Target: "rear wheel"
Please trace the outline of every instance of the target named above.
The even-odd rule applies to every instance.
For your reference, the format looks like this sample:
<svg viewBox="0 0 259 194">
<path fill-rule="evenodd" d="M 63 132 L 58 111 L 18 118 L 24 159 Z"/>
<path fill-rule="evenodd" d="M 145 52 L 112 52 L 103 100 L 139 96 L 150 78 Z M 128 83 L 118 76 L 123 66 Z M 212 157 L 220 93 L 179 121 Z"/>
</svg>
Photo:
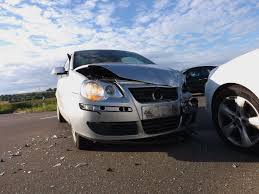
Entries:
<svg viewBox="0 0 259 194">
<path fill-rule="evenodd" d="M 58 105 L 57 106 L 57 117 L 59 122 L 62 123 L 66 123 L 66 121 L 62 115 L 59 110 Z"/>
<path fill-rule="evenodd" d="M 233 85 L 223 89 L 216 97 L 213 106 L 213 118 L 216 125 L 218 133 L 223 140 L 230 145 L 245 151 L 255 150 L 258 151 L 259 145 L 259 101 L 257 97 L 251 92 L 245 88 L 237 85 Z"/>
</svg>

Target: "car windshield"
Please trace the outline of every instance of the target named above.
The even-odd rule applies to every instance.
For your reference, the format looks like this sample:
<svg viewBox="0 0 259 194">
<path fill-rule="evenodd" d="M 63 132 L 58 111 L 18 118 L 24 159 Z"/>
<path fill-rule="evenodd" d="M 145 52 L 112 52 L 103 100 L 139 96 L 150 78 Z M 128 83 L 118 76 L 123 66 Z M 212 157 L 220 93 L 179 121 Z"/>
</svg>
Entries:
<svg viewBox="0 0 259 194">
<path fill-rule="evenodd" d="M 90 50 L 86 51 L 79 51 L 75 52 L 74 57 L 74 68 L 76 68 L 80 66 L 88 64 L 101 63 L 117 63 L 136 64 L 154 64 L 153 62 L 146 58 L 138 54 L 130 52 L 125 51 L 107 50 Z"/>
<path fill-rule="evenodd" d="M 187 77 L 192 78 L 196 78 L 194 79 L 198 78 L 201 79 L 208 78 L 209 75 L 211 71 L 212 70 L 216 67 L 205 67 L 199 68 L 201 67 L 190 70 L 188 74 L 187 73 Z"/>
</svg>

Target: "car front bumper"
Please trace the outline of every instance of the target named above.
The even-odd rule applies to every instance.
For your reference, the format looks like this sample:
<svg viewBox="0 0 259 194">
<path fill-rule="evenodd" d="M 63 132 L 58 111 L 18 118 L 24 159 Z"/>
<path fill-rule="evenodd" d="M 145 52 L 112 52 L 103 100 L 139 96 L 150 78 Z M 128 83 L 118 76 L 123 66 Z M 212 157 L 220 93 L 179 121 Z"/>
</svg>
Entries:
<svg viewBox="0 0 259 194">
<path fill-rule="evenodd" d="M 132 140 L 137 139 L 148 138 L 188 130 L 194 123 L 196 112 L 196 105 L 189 103 L 183 107 L 180 106 L 181 110 L 180 109 L 181 114 L 172 115 L 169 117 L 164 117 L 160 118 L 150 119 L 143 120 L 136 107 L 132 107 L 132 111 L 128 112 L 113 112 L 82 110 L 82 109 L 78 112 L 76 121 L 72 123 L 72 128 L 81 136 L 94 141 L 105 141 L 128 140 Z M 178 106 L 178 103 L 172 103 L 172 106 Z"/>
<path fill-rule="evenodd" d="M 76 111 L 71 117 L 70 122 L 74 131 L 81 136 L 94 141 L 112 141 L 131 140 L 149 138 L 168 134 L 175 133 L 189 129 L 195 120 L 198 104 L 195 100 L 191 100 L 190 98 L 183 100 L 181 95 L 177 100 L 171 101 L 152 103 L 140 103 L 133 98 L 128 91 L 124 91 L 125 95 L 125 98 L 120 100 L 120 102 L 116 101 L 89 103 L 83 98 L 79 96 L 78 103 L 78 107 Z M 172 111 L 169 115 L 168 110 Z"/>
</svg>

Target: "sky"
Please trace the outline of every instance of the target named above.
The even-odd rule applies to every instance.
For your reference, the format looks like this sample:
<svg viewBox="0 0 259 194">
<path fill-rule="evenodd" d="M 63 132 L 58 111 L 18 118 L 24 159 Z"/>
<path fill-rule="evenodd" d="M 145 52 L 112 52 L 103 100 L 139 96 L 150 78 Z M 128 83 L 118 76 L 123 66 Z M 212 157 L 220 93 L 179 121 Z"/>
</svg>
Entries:
<svg viewBox="0 0 259 194">
<path fill-rule="evenodd" d="M 259 48 L 259 0 L 131 0 L 0 0 L 0 95 L 44 90 L 51 87 L 55 87 L 57 79 L 50 74 L 53 67 L 63 65 L 66 59 L 66 53 L 70 53 L 76 50 L 97 49 L 119 49 L 137 52 L 159 64 L 179 69 L 189 66 L 221 64 L 243 53 Z"/>
</svg>

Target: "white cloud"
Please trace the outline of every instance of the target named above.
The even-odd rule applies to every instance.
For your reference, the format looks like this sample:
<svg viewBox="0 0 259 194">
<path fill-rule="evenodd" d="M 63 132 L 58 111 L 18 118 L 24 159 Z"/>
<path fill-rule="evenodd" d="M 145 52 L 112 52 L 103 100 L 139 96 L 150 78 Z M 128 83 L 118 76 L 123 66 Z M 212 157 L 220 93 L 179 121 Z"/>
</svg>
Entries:
<svg viewBox="0 0 259 194">
<path fill-rule="evenodd" d="M 159 10 L 164 8 L 168 6 L 169 0 L 155 0 L 154 8 Z"/>
<path fill-rule="evenodd" d="M 120 0 L 118 4 L 118 7 L 125 8 L 129 7 L 130 5 L 130 1 L 128 0 Z"/>
<path fill-rule="evenodd" d="M 82 3 L 69 0 L 30 0 L 34 5 L 18 1 L 10 3 L 0 3 L 0 55 L 2 63 L 0 65 L 0 83 L 12 83 L 13 88 L 24 86 L 21 90 L 33 90 L 33 87 L 47 87 L 47 85 L 54 85 L 54 80 L 49 74 L 51 67 L 61 64 L 65 59 L 66 53 L 75 50 L 100 48 L 105 49 L 119 49 L 135 51 L 145 55 L 157 62 L 170 65 L 176 62 L 181 65 L 185 63 L 194 64 L 202 63 L 206 64 L 222 62 L 249 50 L 259 46 L 259 40 L 257 36 L 251 41 L 248 34 L 259 34 L 258 11 L 258 1 L 247 0 L 245 5 L 242 0 L 233 1 L 219 0 L 206 1 L 196 0 L 181 0 L 177 1 L 157 0 L 151 5 L 138 2 L 135 14 L 129 14 L 133 18 L 127 18 L 127 23 L 122 16 L 117 15 L 117 11 L 127 11 L 127 7 L 135 5 L 133 1 L 124 0 L 118 1 L 88 0 Z M 1 84 L 0 93 L 6 92 L 10 90 Z M 17 74 L 18 70 L 25 76 L 21 79 Z M 1 45 L 1 39 L 10 44 Z M 40 80 L 46 80 L 45 84 Z M 42 76 L 37 75 L 44 72 Z"/>
<path fill-rule="evenodd" d="M 5 0 L 5 3 L 9 4 L 14 6 L 19 4 L 23 1 L 21 0 Z"/>
<path fill-rule="evenodd" d="M 96 18 L 96 24 L 104 27 L 109 26 L 114 20 L 114 18 L 112 18 L 112 14 L 113 14 L 115 9 L 115 5 L 113 4 L 100 4 L 99 6 L 99 10 L 97 15 Z"/>
</svg>

